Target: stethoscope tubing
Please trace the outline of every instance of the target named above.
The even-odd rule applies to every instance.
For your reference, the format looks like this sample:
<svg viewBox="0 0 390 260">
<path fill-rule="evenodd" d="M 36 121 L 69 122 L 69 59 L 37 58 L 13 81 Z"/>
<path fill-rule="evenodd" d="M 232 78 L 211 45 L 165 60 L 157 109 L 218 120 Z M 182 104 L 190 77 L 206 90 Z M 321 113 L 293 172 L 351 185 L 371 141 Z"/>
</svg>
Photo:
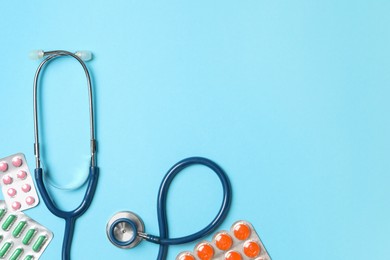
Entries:
<svg viewBox="0 0 390 260">
<path fill-rule="evenodd" d="M 62 260 L 70 259 L 70 254 L 76 220 L 81 216 L 87 211 L 91 204 L 97 188 L 99 173 L 99 169 L 96 167 L 90 167 L 87 188 L 83 199 L 79 206 L 73 210 L 69 211 L 64 211 L 58 208 L 52 200 L 50 195 L 48 192 L 44 183 L 43 169 L 39 168 L 35 169 L 35 179 L 43 200 L 50 212 L 56 216 L 65 220 L 65 229 L 62 250 Z"/>
<path fill-rule="evenodd" d="M 208 235 L 217 229 L 227 216 L 232 202 L 232 190 L 230 181 L 228 177 L 221 167 L 212 160 L 202 157 L 189 157 L 178 162 L 167 172 L 160 186 L 157 204 L 157 210 L 159 229 L 159 237 L 156 236 L 145 234 L 144 238 L 149 241 L 160 245 L 157 260 L 165 260 L 167 257 L 168 249 L 169 245 L 174 245 L 183 244 L 195 241 Z M 215 218 L 206 227 L 199 231 L 190 235 L 176 238 L 169 238 L 167 211 L 167 199 L 169 187 L 176 176 L 186 168 L 193 165 L 202 165 L 211 169 L 218 177 L 222 185 L 223 191 L 223 198 L 221 206 Z"/>
<path fill-rule="evenodd" d="M 69 260 L 75 225 L 77 219 L 85 213 L 91 204 L 96 191 L 98 181 L 99 173 L 98 167 L 96 165 L 96 146 L 94 120 L 93 103 L 92 86 L 90 74 L 83 60 L 73 53 L 66 51 L 59 50 L 57 51 L 44 52 L 44 56 L 48 56 L 39 65 L 34 78 L 33 93 L 34 126 L 35 141 L 34 146 L 34 152 L 36 159 L 36 163 L 35 176 L 38 190 L 39 190 L 42 198 L 51 213 L 52 213 L 56 216 L 65 220 L 65 228 L 62 252 L 62 260 Z M 44 171 L 41 165 L 40 156 L 39 133 L 38 110 L 38 83 L 40 74 L 50 61 L 63 56 L 69 56 L 74 58 L 81 64 L 86 76 L 89 95 L 90 128 L 91 159 L 87 186 L 84 197 L 80 205 L 73 210 L 69 211 L 64 211 L 58 208 L 55 204 L 46 188 L 44 180 Z"/>
</svg>

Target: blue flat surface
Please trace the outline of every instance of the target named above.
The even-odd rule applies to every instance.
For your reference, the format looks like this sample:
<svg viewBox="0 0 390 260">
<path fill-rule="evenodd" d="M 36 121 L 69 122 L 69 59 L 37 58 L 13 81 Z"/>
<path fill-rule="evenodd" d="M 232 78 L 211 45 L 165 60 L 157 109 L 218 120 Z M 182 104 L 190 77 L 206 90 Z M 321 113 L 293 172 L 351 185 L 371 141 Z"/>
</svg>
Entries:
<svg viewBox="0 0 390 260">
<path fill-rule="evenodd" d="M 101 175 L 96 196 L 90 209 L 77 223 L 71 259 L 155 259 L 159 246 L 145 242 L 131 250 L 121 250 L 111 245 L 105 236 L 106 222 L 118 210 L 131 210 L 142 216 L 148 233 L 158 233 L 156 210 L 157 192 L 165 172 L 177 161 L 190 156 L 204 156 L 214 160 L 226 171 L 231 179 L 234 196 L 231 211 L 220 229 L 227 229 L 235 220 L 244 219 L 253 223 L 273 259 L 390 259 L 390 188 L 390 102 L 390 33 L 390 1 L 309 0 L 217 1 L 46 1 L 0 1 L 0 45 L 2 50 L 0 64 L 1 158 L 20 151 L 26 154 L 30 169 L 34 170 L 32 84 L 35 71 L 39 63 L 26 58 L 31 49 L 92 50 L 96 58 L 87 64 L 93 76 L 95 96 L 98 149 L 98 163 Z M 84 179 L 89 161 L 89 135 L 87 93 L 83 72 L 77 63 L 69 59 L 62 59 L 52 63 L 43 74 L 41 90 L 43 160 L 48 173 L 58 185 L 72 185 Z M 223 194 L 217 177 L 202 167 L 192 167 L 175 180 L 169 195 L 168 208 L 171 237 L 186 235 L 204 227 L 216 215 Z M 24 212 L 55 232 L 55 237 L 41 259 L 60 259 L 64 222 L 50 214 L 42 202 L 38 207 Z M 79 203 L 83 194 L 83 188 L 76 192 L 52 190 L 58 204 L 65 209 L 71 209 Z M 174 259 L 178 252 L 194 248 L 193 244 L 170 247 L 169 259 Z"/>
</svg>

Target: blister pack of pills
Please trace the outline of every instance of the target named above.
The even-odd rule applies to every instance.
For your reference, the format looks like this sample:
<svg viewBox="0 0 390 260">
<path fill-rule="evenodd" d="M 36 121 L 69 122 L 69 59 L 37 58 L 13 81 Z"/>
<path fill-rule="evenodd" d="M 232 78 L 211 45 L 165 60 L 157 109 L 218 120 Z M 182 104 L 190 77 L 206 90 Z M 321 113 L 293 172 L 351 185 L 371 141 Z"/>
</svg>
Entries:
<svg viewBox="0 0 390 260">
<path fill-rule="evenodd" d="M 237 221 L 231 227 L 230 231 L 220 231 L 213 236 L 212 242 L 204 241 L 201 242 L 196 245 L 193 252 L 187 251 L 180 253 L 176 258 L 176 260 L 271 260 L 271 259 L 252 225 L 248 222 L 244 221 Z"/>
<path fill-rule="evenodd" d="M 17 260 L 38 260 L 52 239 L 54 234 L 49 230 L 38 223 L 21 212 L 11 212 L 7 210 L 7 207 L 4 201 L 0 200 L 0 259 Z"/>
<path fill-rule="evenodd" d="M 4 198 L 9 209 L 13 211 L 22 211 L 36 206 L 39 202 L 39 200 L 34 183 L 29 170 L 25 156 L 21 152 L 7 157 L 0 160 L 0 183 L 4 197 Z"/>
</svg>

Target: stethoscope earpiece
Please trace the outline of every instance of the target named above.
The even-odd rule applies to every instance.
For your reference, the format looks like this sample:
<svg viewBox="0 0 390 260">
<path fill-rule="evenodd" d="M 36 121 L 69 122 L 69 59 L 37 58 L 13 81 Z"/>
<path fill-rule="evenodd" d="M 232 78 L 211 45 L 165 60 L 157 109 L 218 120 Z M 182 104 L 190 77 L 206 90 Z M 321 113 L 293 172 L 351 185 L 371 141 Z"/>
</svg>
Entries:
<svg viewBox="0 0 390 260">
<path fill-rule="evenodd" d="M 29 54 L 29 58 L 32 60 L 39 60 L 46 56 L 51 54 L 52 53 L 57 52 L 59 51 L 46 52 L 42 50 L 31 50 Z M 92 60 L 93 56 L 91 51 L 83 50 L 81 51 L 77 51 L 74 53 L 73 54 L 75 55 L 79 58 L 84 61 L 88 61 Z"/>
<path fill-rule="evenodd" d="M 143 239 L 139 234 L 144 232 L 144 224 L 141 218 L 136 214 L 132 212 L 128 211 L 121 211 L 112 216 L 107 224 L 106 229 L 107 236 L 111 243 L 116 246 L 123 249 L 129 249 L 134 247 L 138 245 Z"/>
</svg>

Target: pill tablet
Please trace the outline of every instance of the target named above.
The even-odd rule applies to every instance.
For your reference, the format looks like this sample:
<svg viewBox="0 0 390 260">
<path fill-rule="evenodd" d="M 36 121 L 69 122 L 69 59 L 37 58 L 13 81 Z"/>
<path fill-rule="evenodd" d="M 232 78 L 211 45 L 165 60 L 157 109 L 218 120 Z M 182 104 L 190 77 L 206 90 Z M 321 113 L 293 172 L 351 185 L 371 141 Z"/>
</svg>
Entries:
<svg viewBox="0 0 390 260">
<path fill-rule="evenodd" d="M 21 203 L 17 201 L 15 201 L 12 203 L 12 207 L 15 211 L 20 209 L 21 207 Z"/>
<path fill-rule="evenodd" d="M 7 162 L 3 161 L 1 161 L 0 164 L 0 171 L 5 172 L 7 171 L 8 167 L 8 166 Z"/>
<path fill-rule="evenodd" d="M 229 250 L 231 247 L 233 243 L 233 239 L 232 238 L 228 233 L 224 232 L 216 235 L 214 239 L 214 242 L 218 249 L 225 251 Z"/>
<path fill-rule="evenodd" d="M 183 252 L 183 253 L 179 255 L 177 259 L 180 260 L 195 260 L 195 258 L 191 253 L 187 252 Z"/>
<path fill-rule="evenodd" d="M 240 253 L 236 251 L 229 251 L 229 252 L 225 254 L 225 260 L 242 260 L 242 257 Z"/>
<path fill-rule="evenodd" d="M 21 157 L 20 156 L 16 156 L 12 158 L 12 165 L 16 167 L 20 167 L 22 165 L 23 161 Z"/>
<path fill-rule="evenodd" d="M 234 232 L 234 235 L 237 239 L 242 240 L 246 240 L 250 235 L 251 231 L 248 225 L 244 223 L 237 223 L 233 228 Z"/>
<path fill-rule="evenodd" d="M 20 170 L 19 172 L 18 170 L 17 176 L 19 179 L 24 180 L 27 176 L 27 175 L 26 171 Z"/>
<path fill-rule="evenodd" d="M 208 243 L 202 243 L 198 245 L 196 251 L 199 258 L 199 259 L 204 260 L 211 260 L 214 255 L 214 250 L 212 246 Z"/>
<path fill-rule="evenodd" d="M 7 175 L 3 177 L 2 180 L 5 185 L 9 185 L 12 184 L 13 180 L 11 176 L 9 175 Z"/>
<path fill-rule="evenodd" d="M 30 196 L 26 198 L 26 203 L 29 205 L 33 205 L 35 203 L 35 199 L 32 197 Z"/>
<path fill-rule="evenodd" d="M 31 190 L 31 185 L 27 184 L 23 184 L 22 188 L 21 188 L 23 192 L 27 193 L 28 192 Z"/>
</svg>

